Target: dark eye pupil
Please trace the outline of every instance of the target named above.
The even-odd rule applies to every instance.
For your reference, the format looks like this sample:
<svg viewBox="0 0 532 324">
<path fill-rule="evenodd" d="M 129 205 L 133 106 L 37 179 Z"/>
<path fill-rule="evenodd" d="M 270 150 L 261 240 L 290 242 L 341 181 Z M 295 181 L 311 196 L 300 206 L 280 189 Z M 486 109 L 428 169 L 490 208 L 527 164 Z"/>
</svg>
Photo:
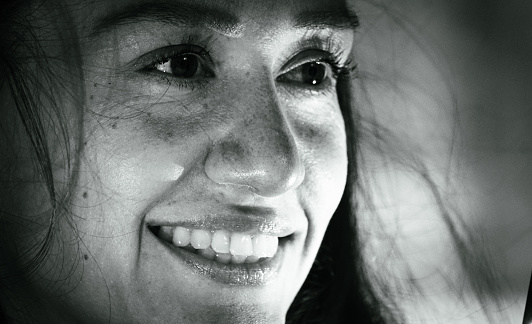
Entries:
<svg viewBox="0 0 532 324">
<path fill-rule="evenodd" d="M 307 63 L 302 66 L 302 74 L 303 82 L 313 85 L 317 85 L 323 82 L 325 78 L 326 73 L 326 69 L 325 65 L 318 62 L 313 62 L 311 63 Z"/>
<path fill-rule="evenodd" d="M 183 54 L 185 55 L 180 55 L 172 59 L 171 64 L 172 74 L 179 77 L 188 78 L 195 76 L 198 70 L 199 66 L 199 62 L 198 58 L 194 55 L 190 54 Z"/>
</svg>

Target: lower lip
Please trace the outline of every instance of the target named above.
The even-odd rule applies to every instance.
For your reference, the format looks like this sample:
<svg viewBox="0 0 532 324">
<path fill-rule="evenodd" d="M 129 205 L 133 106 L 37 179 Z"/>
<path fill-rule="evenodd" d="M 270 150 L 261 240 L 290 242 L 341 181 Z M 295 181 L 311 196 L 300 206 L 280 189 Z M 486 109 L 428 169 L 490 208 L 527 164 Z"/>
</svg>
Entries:
<svg viewBox="0 0 532 324">
<path fill-rule="evenodd" d="M 178 261 L 182 262 L 195 274 L 206 277 L 223 284 L 237 286 L 254 286 L 265 285 L 271 282 L 277 278 L 281 267 L 284 252 L 284 248 L 287 238 L 280 238 L 278 250 L 274 257 L 255 263 L 231 264 L 223 264 L 175 246 L 170 243 L 160 239 L 146 227 L 145 228 L 148 236 L 155 238 L 156 242 L 162 245 L 173 255 L 177 257 Z"/>
</svg>

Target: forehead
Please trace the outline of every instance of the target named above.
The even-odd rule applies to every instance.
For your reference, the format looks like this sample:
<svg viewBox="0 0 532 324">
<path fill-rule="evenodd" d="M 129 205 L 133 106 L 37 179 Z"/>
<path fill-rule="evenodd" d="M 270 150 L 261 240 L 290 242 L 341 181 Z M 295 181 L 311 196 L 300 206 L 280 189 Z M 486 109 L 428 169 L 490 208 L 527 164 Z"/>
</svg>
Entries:
<svg viewBox="0 0 532 324">
<path fill-rule="evenodd" d="M 353 10 L 347 7 L 346 2 L 339 0 L 249 0 L 245 1 L 233 0 L 203 0 L 199 1 L 189 0 L 121 0 L 101 1 L 69 0 L 72 6 L 77 9 L 73 10 L 74 18 L 85 34 L 94 34 L 121 26 L 147 21 L 194 27 L 208 27 L 228 36 L 239 37 L 249 32 L 271 27 L 278 28 L 287 24 L 301 28 L 320 29 L 328 28 L 353 30 L 358 26 L 358 20 Z"/>
</svg>

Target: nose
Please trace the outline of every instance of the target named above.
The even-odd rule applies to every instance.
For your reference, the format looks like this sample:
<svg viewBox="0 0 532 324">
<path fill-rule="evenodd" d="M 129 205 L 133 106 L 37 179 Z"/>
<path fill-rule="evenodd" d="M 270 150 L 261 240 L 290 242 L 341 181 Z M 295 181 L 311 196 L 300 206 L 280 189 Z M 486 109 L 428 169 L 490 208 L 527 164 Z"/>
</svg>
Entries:
<svg viewBox="0 0 532 324">
<path fill-rule="evenodd" d="M 245 187 L 257 194 L 264 197 L 272 197 L 280 195 L 300 185 L 305 175 L 305 169 L 292 131 L 275 94 L 265 95 L 259 98 L 257 97 L 240 100 L 249 103 L 252 99 L 253 105 L 244 105 L 237 123 L 211 147 L 205 162 L 205 170 L 208 177 L 216 183 Z"/>
</svg>

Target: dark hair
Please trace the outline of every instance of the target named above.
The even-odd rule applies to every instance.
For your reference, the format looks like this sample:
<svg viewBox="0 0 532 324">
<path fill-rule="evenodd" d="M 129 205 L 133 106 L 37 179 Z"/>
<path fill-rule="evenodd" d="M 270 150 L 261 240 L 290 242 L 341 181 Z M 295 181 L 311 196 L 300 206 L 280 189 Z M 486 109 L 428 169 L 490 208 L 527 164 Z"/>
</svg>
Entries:
<svg viewBox="0 0 532 324">
<path fill-rule="evenodd" d="M 357 132 L 356 119 L 354 115 L 350 76 L 344 76 L 338 83 L 338 92 L 348 137 L 349 174 L 347 187 L 340 204 L 329 225 L 316 260 L 308 277 L 293 303 L 287 315 L 287 322 L 292 323 L 355 322 L 353 321 L 377 323 L 384 322 L 385 308 L 372 293 L 361 266 L 363 263 L 355 231 L 354 194 L 353 190 L 356 180 L 356 154 Z M 20 15 L 21 2 L 13 2 L 2 9 L 3 16 L 1 29 L 4 35 L 19 31 L 24 35 L 2 39 L 2 51 L 0 51 L 0 67 L 2 74 L 0 87 L 9 89 L 20 120 L 33 147 L 34 155 L 39 167 L 38 172 L 43 179 L 50 195 L 52 219 L 42 240 L 34 245 L 38 250 L 30 260 L 24 260 L 25 264 L 17 264 L 16 269 L 33 272 L 47 256 L 47 250 L 53 235 L 55 218 L 66 212 L 60 209 L 64 207 L 67 192 L 58 192 L 53 179 L 49 143 L 45 130 L 49 122 L 40 99 L 43 92 L 48 99 L 46 103 L 59 113 L 52 92 L 52 85 L 62 86 L 53 81 L 57 76 L 47 68 L 48 61 L 37 40 L 28 36 L 33 36 L 32 31 L 25 28 L 26 17 Z M 14 52 L 6 49 L 24 47 L 26 52 L 30 49 L 30 59 L 38 60 L 50 86 L 34 84 L 28 76 L 33 71 L 24 71 L 19 57 L 10 54 Z M 16 289 L 11 272 L 7 276 L 0 274 L 0 293 L 7 295 L 11 288 Z M 65 142 L 63 147 L 68 155 L 69 150 L 76 147 L 68 143 L 69 135 L 65 127 L 62 138 Z M 61 123 L 67 123 L 63 116 L 57 115 L 56 119 Z M 0 262 L 12 262 L 13 258 L 3 257 Z M 3 268 L 7 267 L 13 273 L 13 265 L 2 264 Z M 2 242 L 3 248 L 7 242 Z M 75 162 L 70 167 L 75 167 Z"/>
<path fill-rule="evenodd" d="M 315 261 L 303 286 L 296 297 L 288 313 L 287 318 L 287 323 L 396 323 L 396 314 L 378 299 L 369 282 L 364 266 L 365 262 L 356 228 L 356 211 L 355 188 L 357 184 L 357 150 L 359 133 L 358 118 L 355 112 L 352 75 L 346 75 L 339 79 L 337 87 L 338 97 L 343 114 L 347 137 L 348 161 L 348 175 L 346 188 L 340 203 L 329 224 Z"/>
<path fill-rule="evenodd" d="M 19 119 L 30 142 L 40 178 L 49 193 L 51 222 L 43 225 L 44 235 L 31 246 L 31 250 L 23 252 L 33 256 L 29 259 L 20 260 L 7 248 L 10 243 L 9 227 L 0 229 L 0 300 L 9 300 L 11 291 L 19 289 L 22 279 L 19 272 L 33 274 L 48 255 L 48 248 L 55 234 L 54 225 L 57 217 L 69 217 L 67 207 L 69 189 L 76 183 L 76 158 L 81 143 L 69 141 L 72 130 L 81 132 L 82 124 L 68 125 L 70 121 L 60 113 L 56 96 L 52 90 L 63 87 L 71 98 L 84 98 L 73 93 L 82 94 L 83 89 L 65 89 L 74 85 L 48 68 L 51 59 L 46 57 L 31 29 L 31 24 L 23 13 L 28 5 L 28 1 L 11 1 L 0 4 L 0 93 L 7 90 L 17 112 L 1 112 L 10 114 Z M 352 76 L 346 75 L 339 79 L 337 89 L 340 106 L 343 112 L 348 142 L 348 174 L 347 185 L 340 203 L 330 222 L 312 269 L 287 313 L 287 323 L 396 323 L 404 321 L 400 311 L 394 304 L 394 298 L 381 294 L 387 289 L 383 283 L 378 292 L 365 266 L 361 239 L 357 230 L 356 215 L 357 204 L 356 189 L 362 187 L 359 177 L 358 152 L 362 126 L 361 119 L 355 108 Z M 52 165 L 49 142 L 56 140 L 45 137 L 48 126 L 60 131 L 56 135 L 69 163 L 66 167 L 71 178 L 59 188 L 52 176 Z M 469 241 L 459 235 L 431 178 L 420 165 L 416 164 L 419 174 L 431 188 L 456 243 L 464 264 L 468 264 L 467 257 L 472 255 L 465 244 Z M 82 78 L 81 64 L 76 44 L 68 43 L 76 38 L 65 34 L 61 41 L 64 47 L 72 49 L 71 62 L 62 62 L 75 69 L 71 75 L 78 79 Z M 10 215 L 8 210 L 0 210 L 4 224 L 19 215 Z M 26 69 L 22 63 L 28 61 L 37 61 L 37 71 Z M 0 162 L 2 172 L 7 173 L 13 161 L 8 160 Z M 7 321 L 6 313 L 1 310 L 6 306 L 0 304 L 0 321 Z M 36 83 L 33 76 L 38 73 L 44 77 L 44 82 Z M 82 103 L 75 100 L 75 107 L 81 112 Z M 53 111 L 42 109 L 44 100 Z M 74 28 L 60 28 L 64 33 Z M 61 14 L 62 18 L 67 19 L 68 14 Z M 60 125 L 53 124 L 53 120 L 58 120 Z M 0 183 L 4 185 L 6 181 L 2 179 Z M 56 24 L 71 22 L 67 20 Z M 1 140 L 7 142 L 7 137 Z"/>
<path fill-rule="evenodd" d="M 13 147 L 22 143 L 30 148 L 27 153 L 33 160 L 32 181 L 30 185 L 42 187 L 48 194 L 49 199 L 42 205 L 47 209 L 39 212 L 50 215 L 48 223 L 43 224 L 38 222 L 35 215 L 19 215 L 10 211 L 5 204 L 7 198 L 2 195 L 0 210 L 2 225 L 0 229 L 0 299 L 15 309 L 19 308 L 15 296 L 18 291 L 27 289 L 23 282 L 32 278 L 42 266 L 48 256 L 51 243 L 57 239 L 57 225 L 59 217 L 68 217 L 66 207 L 70 198 L 69 194 L 76 181 L 75 162 L 80 143 L 72 140 L 70 136 L 74 130 L 81 132 L 81 118 L 68 118 L 60 107 L 67 100 L 72 103 L 68 113 L 70 117 L 80 117 L 82 112 L 82 104 L 77 98 L 83 98 L 82 83 L 77 82 L 82 76 L 80 60 L 74 40 L 72 28 L 66 28 L 70 22 L 66 13 L 60 11 L 65 9 L 58 4 L 53 7 L 62 19 L 55 20 L 51 26 L 43 26 L 37 31 L 33 26 L 32 5 L 37 5 L 28 1 L 5 1 L 0 6 L 0 92 L 5 100 L 0 107 L 3 118 L 0 122 L 1 135 L 0 146 L 5 153 L 0 160 L 0 165 L 2 190 L 6 188 L 8 192 L 20 190 L 29 179 L 17 179 L 19 157 L 12 153 Z M 49 29 L 54 31 L 63 30 L 62 37 L 55 40 L 59 48 L 70 55 L 51 57 L 47 55 L 39 42 L 36 33 L 47 33 Z M 65 163 L 64 168 L 69 178 L 64 181 L 54 180 L 52 172 L 55 163 L 52 159 L 52 150 L 62 152 Z M 17 234 L 12 230 L 15 223 L 23 224 L 32 234 L 31 240 L 22 247 L 16 244 Z M 5 309 L 8 305 L 0 303 L 0 322 L 7 322 L 7 315 Z M 18 318 L 30 322 L 33 316 L 19 309 Z M 55 68 L 68 69 L 70 73 L 54 73 Z M 18 206 L 24 206 L 24 202 L 18 202 Z M 23 130 L 17 129 L 18 124 L 22 126 Z"/>
</svg>

